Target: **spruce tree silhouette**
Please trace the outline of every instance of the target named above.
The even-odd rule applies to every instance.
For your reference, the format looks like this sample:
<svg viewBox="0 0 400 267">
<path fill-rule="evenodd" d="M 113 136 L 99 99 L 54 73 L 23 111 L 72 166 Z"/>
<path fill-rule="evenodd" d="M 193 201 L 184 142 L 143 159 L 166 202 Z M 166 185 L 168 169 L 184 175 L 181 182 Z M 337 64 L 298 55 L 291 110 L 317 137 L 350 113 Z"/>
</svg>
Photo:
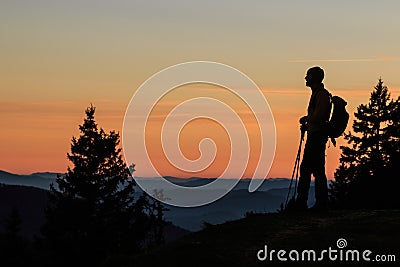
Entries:
<svg viewBox="0 0 400 267">
<path fill-rule="evenodd" d="M 130 171 L 121 157 L 120 138 L 119 134 L 113 130 L 107 133 L 101 128 L 99 129 L 94 119 L 95 109 L 92 105 L 85 110 L 86 115 L 83 124 L 79 126 L 80 136 L 72 138 L 71 152 L 66 154 L 74 167 L 68 167 L 67 172 L 64 176 L 57 176 L 58 189 L 52 184 L 50 192 L 50 199 L 52 204 L 47 211 L 47 221 L 42 231 L 55 255 L 55 261 L 67 265 L 79 263 L 94 266 L 111 255 L 124 253 L 133 254 L 139 251 L 147 236 L 150 231 L 151 219 L 146 212 L 147 196 L 143 195 L 135 203 L 133 196 L 135 183 L 131 176 Z"/>
<path fill-rule="evenodd" d="M 0 266 L 28 266 L 31 262 L 31 241 L 20 235 L 22 219 L 19 212 L 17 208 L 13 207 L 8 215 L 3 222 L 5 230 L 4 235 L 0 235 Z"/>
<path fill-rule="evenodd" d="M 349 146 L 341 146 L 342 154 L 341 152 L 340 165 L 334 175 L 335 181 L 333 181 L 330 187 L 330 191 L 333 202 L 338 206 L 343 207 L 357 207 L 372 208 L 399 207 L 399 201 L 395 190 L 399 189 L 399 182 L 394 172 L 395 168 L 398 168 L 400 127 L 399 123 L 400 119 L 399 98 L 396 100 L 391 99 L 389 91 L 380 78 L 377 84 L 371 94 L 368 104 L 361 104 L 354 114 L 356 118 L 353 123 L 353 133 L 344 134 Z"/>
<path fill-rule="evenodd" d="M 13 207 L 10 213 L 8 218 L 6 218 L 5 223 L 5 234 L 7 238 L 12 239 L 16 239 L 21 229 L 21 224 L 22 220 L 19 213 L 18 209 L 15 207 Z"/>
</svg>

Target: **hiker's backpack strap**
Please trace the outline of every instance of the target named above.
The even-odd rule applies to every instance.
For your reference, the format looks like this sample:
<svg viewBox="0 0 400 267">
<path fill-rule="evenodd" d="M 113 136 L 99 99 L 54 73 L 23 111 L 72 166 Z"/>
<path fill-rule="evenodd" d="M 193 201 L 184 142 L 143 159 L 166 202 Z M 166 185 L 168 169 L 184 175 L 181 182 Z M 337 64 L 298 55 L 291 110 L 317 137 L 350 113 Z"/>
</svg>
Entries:
<svg viewBox="0 0 400 267">
<path fill-rule="evenodd" d="M 333 97 L 331 93 L 325 88 L 324 89 L 327 93 L 329 95 L 331 106 L 332 104 L 331 108 L 331 112 L 329 118 L 331 118 L 331 114 L 333 111 L 333 103 L 332 99 Z M 330 136 L 331 143 L 332 143 L 335 148 L 336 146 L 336 142 L 335 138 L 331 137 Z"/>
<path fill-rule="evenodd" d="M 332 97 L 333 97 L 331 93 L 325 88 L 324 89 L 329 96 L 330 98 L 331 104 L 332 102 Z"/>
<path fill-rule="evenodd" d="M 336 147 L 336 139 L 332 137 L 330 137 L 330 139 L 334 147 Z"/>
</svg>

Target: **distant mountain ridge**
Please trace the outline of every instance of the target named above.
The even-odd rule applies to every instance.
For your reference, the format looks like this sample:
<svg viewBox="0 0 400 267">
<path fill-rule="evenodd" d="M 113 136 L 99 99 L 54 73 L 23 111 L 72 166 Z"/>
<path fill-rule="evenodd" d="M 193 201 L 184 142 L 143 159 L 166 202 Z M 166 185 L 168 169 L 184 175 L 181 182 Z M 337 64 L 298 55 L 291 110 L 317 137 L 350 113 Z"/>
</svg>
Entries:
<svg viewBox="0 0 400 267">
<path fill-rule="evenodd" d="M 220 199 L 207 205 L 193 208 L 183 208 L 165 205 L 169 209 L 165 213 L 165 219 L 178 226 L 191 231 L 199 231 L 205 223 L 217 224 L 232 220 L 243 218 L 247 212 L 256 212 L 260 213 L 277 211 L 285 200 L 290 182 L 290 179 L 284 178 L 271 178 L 265 180 L 258 190 L 252 193 L 248 192 L 248 188 L 251 180 L 247 179 L 240 180 L 233 190 Z M 0 184 L 15 185 L 20 185 L 48 190 L 52 182 L 57 187 L 56 179 L 58 173 L 47 172 L 33 173 L 29 175 L 21 175 L 0 171 Z M 200 186 L 214 181 L 217 178 L 187 178 L 163 177 L 173 183 L 183 186 L 191 187 Z M 314 201 L 314 191 L 311 187 L 309 205 L 312 205 Z M 136 186 L 135 193 L 136 197 L 142 193 L 140 188 Z M 147 182 L 161 178 L 135 178 L 138 179 L 146 179 Z M 220 191 L 220 188 L 215 189 Z"/>
<path fill-rule="evenodd" d="M 48 172 L 44 173 L 33 173 L 29 175 L 23 175 L 15 174 L 0 170 L 0 183 L 10 185 L 18 185 L 31 186 L 47 190 L 51 189 L 50 188 L 50 184 L 56 182 L 57 173 L 52 173 Z"/>
<path fill-rule="evenodd" d="M 65 175 L 64 173 L 60 173 L 48 172 L 36 172 L 29 175 L 39 176 L 40 177 L 53 179 L 57 178 L 58 175 L 62 175 L 61 176 Z"/>
<path fill-rule="evenodd" d="M 30 174 L 26 175 L 16 174 L 0 170 L 0 183 L 11 185 L 18 185 L 31 186 L 44 189 L 49 190 L 51 182 L 52 183 L 56 184 L 57 175 L 64 175 L 64 173 L 46 172 L 37 172 Z M 179 178 L 170 176 L 166 176 L 162 178 L 164 178 L 169 181 L 173 183 L 178 185 L 190 187 L 194 187 L 204 185 L 212 182 L 218 178 L 203 178 L 199 177 L 185 178 Z M 274 188 L 284 188 L 289 186 L 290 180 L 289 178 L 267 178 L 263 183 L 257 191 L 267 191 Z M 251 179 L 246 179 L 240 180 L 233 190 L 247 189 L 249 185 Z M 135 177 L 135 179 L 144 179 L 148 180 L 155 179 L 161 179 L 156 177 L 152 178 L 140 177 Z"/>
</svg>

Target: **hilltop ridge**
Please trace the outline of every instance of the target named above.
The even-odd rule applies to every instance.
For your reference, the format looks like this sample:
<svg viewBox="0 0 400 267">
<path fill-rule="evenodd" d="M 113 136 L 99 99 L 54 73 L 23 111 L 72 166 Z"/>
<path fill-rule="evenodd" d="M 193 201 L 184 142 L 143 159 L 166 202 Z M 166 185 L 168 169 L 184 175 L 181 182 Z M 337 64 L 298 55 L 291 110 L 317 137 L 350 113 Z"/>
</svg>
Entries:
<svg viewBox="0 0 400 267">
<path fill-rule="evenodd" d="M 244 266 L 287 266 L 309 265 L 313 262 L 280 262 L 275 258 L 275 262 L 261 261 L 257 260 L 257 252 L 263 249 L 266 244 L 269 249 L 301 250 L 306 249 L 322 250 L 331 247 L 337 250 L 337 240 L 342 239 L 346 240 L 348 249 L 371 250 L 374 254 L 395 255 L 396 259 L 400 260 L 399 248 L 400 232 L 400 210 L 337 210 L 322 214 L 316 214 L 308 213 L 299 215 L 291 214 L 257 214 L 251 215 L 246 218 L 217 225 L 208 225 L 201 231 L 190 234 L 170 244 L 164 246 L 143 256 L 134 259 L 139 266 L 156 266 L 160 264 L 167 266 L 183 266 L 187 264 L 194 266 Z M 327 261 L 323 265 L 336 266 L 342 262 Z M 346 264 L 365 266 L 366 262 L 347 262 Z M 391 262 L 386 264 L 395 265 Z"/>
</svg>

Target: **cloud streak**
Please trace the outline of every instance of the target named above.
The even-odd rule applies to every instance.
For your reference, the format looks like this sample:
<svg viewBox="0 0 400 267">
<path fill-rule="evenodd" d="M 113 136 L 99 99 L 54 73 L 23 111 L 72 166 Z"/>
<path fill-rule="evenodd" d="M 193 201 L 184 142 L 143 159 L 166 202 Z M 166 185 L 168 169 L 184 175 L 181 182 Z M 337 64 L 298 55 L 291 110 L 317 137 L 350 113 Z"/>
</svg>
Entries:
<svg viewBox="0 0 400 267">
<path fill-rule="evenodd" d="M 347 59 L 296 59 L 288 60 L 289 63 L 306 63 L 325 62 L 393 62 L 400 61 L 400 58 L 388 57 L 379 57 L 375 58 L 371 58 Z"/>
</svg>

